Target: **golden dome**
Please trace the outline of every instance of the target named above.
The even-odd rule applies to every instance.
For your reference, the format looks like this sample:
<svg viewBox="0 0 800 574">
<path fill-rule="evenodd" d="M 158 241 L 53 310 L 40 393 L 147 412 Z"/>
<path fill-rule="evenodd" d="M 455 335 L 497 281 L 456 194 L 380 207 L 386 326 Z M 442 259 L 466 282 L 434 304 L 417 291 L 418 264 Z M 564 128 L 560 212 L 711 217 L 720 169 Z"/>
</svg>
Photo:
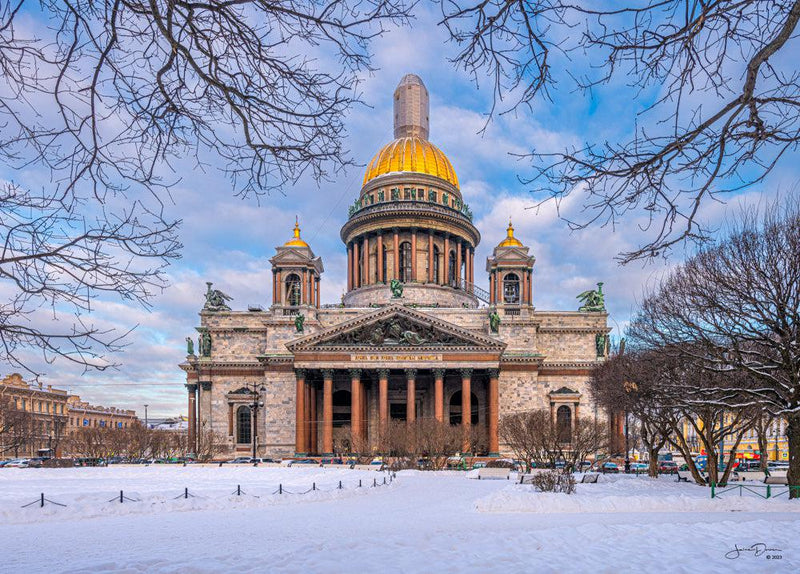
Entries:
<svg viewBox="0 0 800 574">
<path fill-rule="evenodd" d="M 301 239 L 300 234 L 299 222 L 298 222 L 297 217 L 295 225 L 293 232 L 293 238 L 286 242 L 284 246 L 309 247 L 305 241 Z"/>
<path fill-rule="evenodd" d="M 459 187 L 457 176 L 449 160 L 441 150 L 428 141 L 419 137 L 400 137 L 386 145 L 374 156 L 367 168 L 362 185 L 379 176 L 394 172 L 411 172 L 427 174 L 443 179 L 457 188 Z"/>
<path fill-rule="evenodd" d="M 512 247 L 510 246 L 519 247 L 523 247 L 523 245 L 518 239 L 514 237 L 514 229 L 510 218 L 509 223 L 507 230 L 507 237 L 502 241 L 498 245 L 498 247 Z"/>
</svg>

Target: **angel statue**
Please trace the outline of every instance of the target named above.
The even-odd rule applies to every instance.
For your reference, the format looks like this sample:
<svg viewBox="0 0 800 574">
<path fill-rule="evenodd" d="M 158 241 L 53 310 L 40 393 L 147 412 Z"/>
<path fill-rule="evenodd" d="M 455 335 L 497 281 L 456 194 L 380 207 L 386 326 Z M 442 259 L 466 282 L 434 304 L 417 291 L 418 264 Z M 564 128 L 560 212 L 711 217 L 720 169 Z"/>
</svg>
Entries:
<svg viewBox="0 0 800 574">
<path fill-rule="evenodd" d="M 582 304 L 577 311 L 584 312 L 605 312 L 606 310 L 604 300 L 604 295 L 602 291 L 603 282 L 597 282 L 598 290 L 587 290 L 576 297 Z"/>
<path fill-rule="evenodd" d="M 211 282 L 206 282 L 207 286 L 207 291 L 205 295 L 206 300 L 203 309 L 205 311 L 209 311 L 213 312 L 220 311 L 230 311 L 231 309 L 226 303 L 226 301 L 231 301 L 233 298 L 219 290 L 213 289 L 211 288 L 212 284 Z"/>
<path fill-rule="evenodd" d="M 194 355 L 194 343 L 192 338 L 190 337 L 186 337 L 187 351 L 187 355 Z"/>
</svg>

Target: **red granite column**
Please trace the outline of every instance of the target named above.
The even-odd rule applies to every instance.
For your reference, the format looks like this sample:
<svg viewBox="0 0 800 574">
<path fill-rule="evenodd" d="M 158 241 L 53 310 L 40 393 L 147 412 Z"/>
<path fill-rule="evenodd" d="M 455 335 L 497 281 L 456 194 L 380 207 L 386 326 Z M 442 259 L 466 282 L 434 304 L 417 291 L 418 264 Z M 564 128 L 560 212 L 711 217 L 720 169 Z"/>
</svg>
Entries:
<svg viewBox="0 0 800 574">
<path fill-rule="evenodd" d="M 433 232 L 429 230 L 428 237 L 428 264 L 427 283 L 435 283 L 437 278 L 433 277 L 434 269 L 433 255 L 434 249 Z"/>
<path fill-rule="evenodd" d="M 352 244 L 347 245 L 347 287 L 348 291 L 353 290 L 353 272 L 352 257 L 353 253 L 352 248 Z"/>
<path fill-rule="evenodd" d="M 393 263 L 394 267 L 392 275 L 394 279 L 398 280 L 400 279 L 399 266 L 399 231 L 397 228 L 393 228 L 393 251 L 394 259 Z"/>
<path fill-rule="evenodd" d="M 388 391 L 388 383 L 389 369 L 378 369 L 379 385 L 379 421 L 382 436 L 385 433 L 388 422 L 389 416 Z"/>
<path fill-rule="evenodd" d="M 317 390 L 314 385 L 310 385 L 310 418 L 311 422 L 310 425 L 311 429 L 310 436 L 310 452 L 314 454 L 318 454 L 318 424 L 317 401 Z"/>
<path fill-rule="evenodd" d="M 305 305 L 308 304 L 307 274 L 307 270 L 303 268 L 302 275 L 302 281 L 301 300 L 301 304 Z"/>
<path fill-rule="evenodd" d="M 359 252 L 359 244 L 356 239 L 353 243 L 353 260 L 354 276 L 353 283 L 355 290 L 361 286 L 361 280 Z"/>
<path fill-rule="evenodd" d="M 455 275 L 456 279 L 456 288 L 460 288 L 461 284 L 462 272 L 462 243 L 461 238 L 458 238 L 456 244 L 456 271 Z"/>
<path fill-rule="evenodd" d="M 296 455 L 300 455 L 305 454 L 304 451 L 306 443 L 305 432 L 305 369 L 296 369 Z"/>
<path fill-rule="evenodd" d="M 306 382 L 305 389 L 304 413 L 305 429 L 305 444 L 304 453 L 311 454 L 311 444 L 312 440 L 311 431 L 311 387 L 307 380 Z"/>
<path fill-rule="evenodd" d="M 317 308 L 320 308 L 320 281 L 319 277 L 315 277 L 316 290 L 315 303 Z"/>
<path fill-rule="evenodd" d="M 185 385 L 188 392 L 188 426 L 188 443 L 187 448 L 189 452 L 196 454 L 197 450 L 197 433 L 196 402 L 197 384 L 193 383 L 188 383 Z"/>
<path fill-rule="evenodd" d="M 364 240 L 363 252 L 364 268 L 364 276 L 363 281 L 364 285 L 370 285 L 370 244 L 368 235 L 365 235 Z"/>
<path fill-rule="evenodd" d="M 445 369 L 434 369 L 434 405 L 435 419 L 440 422 L 444 422 L 443 407 L 443 388 Z"/>
<path fill-rule="evenodd" d="M 443 267 L 444 271 L 441 283 L 443 285 L 449 285 L 449 260 L 450 262 L 449 253 L 449 235 L 445 233 L 444 238 L 444 244 Z"/>
<path fill-rule="evenodd" d="M 463 452 L 470 452 L 471 446 L 470 436 L 471 432 L 471 382 L 472 368 L 461 368 L 462 382 L 462 419 L 463 439 L 464 443 Z"/>
<path fill-rule="evenodd" d="M 351 448 L 355 448 L 356 445 L 361 445 L 361 425 L 362 421 L 361 400 L 361 382 L 360 378 L 361 374 L 361 369 L 350 369 L 351 383 Z"/>
<path fill-rule="evenodd" d="M 379 230 L 377 237 L 377 249 L 376 258 L 377 264 L 376 275 L 378 283 L 385 283 L 385 278 L 383 275 L 383 244 L 382 235 Z"/>
<path fill-rule="evenodd" d="M 329 369 L 322 370 L 323 378 L 323 455 L 333 455 L 333 407 L 332 403 L 333 385 L 333 370 Z"/>
<path fill-rule="evenodd" d="M 411 281 L 417 281 L 417 233 L 416 228 L 412 228 L 411 233 Z"/>
<path fill-rule="evenodd" d="M 415 410 L 416 404 L 415 405 L 416 389 L 416 377 L 417 369 L 406 369 L 405 371 L 407 379 L 407 404 L 406 415 L 407 423 L 411 424 L 415 422 L 416 414 Z"/>
<path fill-rule="evenodd" d="M 494 280 L 495 274 L 491 271 L 489 278 L 489 286 L 490 304 L 494 304 L 495 303 L 494 294 L 495 293 L 494 288 Z"/>
<path fill-rule="evenodd" d="M 499 420 L 499 384 L 498 380 L 499 372 L 496 368 L 489 370 L 488 409 L 488 424 L 489 452 L 490 456 L 499 456 L 498 422 Z"/>
</svg>

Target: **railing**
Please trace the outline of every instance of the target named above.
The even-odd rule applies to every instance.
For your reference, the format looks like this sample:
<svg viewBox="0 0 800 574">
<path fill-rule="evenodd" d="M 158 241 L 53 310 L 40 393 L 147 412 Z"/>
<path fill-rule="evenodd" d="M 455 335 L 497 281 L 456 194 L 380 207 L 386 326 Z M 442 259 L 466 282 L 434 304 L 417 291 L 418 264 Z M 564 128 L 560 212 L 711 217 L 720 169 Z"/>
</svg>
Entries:
<svg viewBox="0 0 800 574">
<path fill-rule="evenodd" d="M 722 494 L 738 491 L 740 498 L 745 491 L 765 499 L 774 498 L 785 494 L 789 494 L 788 498 L 792 498 L 792 492 L 796 498 L 800 495 L 800 486 L 774 485 L 766 484 L 768 485 L 719 485 L 714 482 L 710 483 L 711 498 L 720 498 Z"/>
<path fill-rule="evenodd" d="M 460 289 L 474 296 L 480 300 L 488 304 L 490 303 L 490 293 L 474 284 L 461 279 L 460 285 Z"/>
</svg>

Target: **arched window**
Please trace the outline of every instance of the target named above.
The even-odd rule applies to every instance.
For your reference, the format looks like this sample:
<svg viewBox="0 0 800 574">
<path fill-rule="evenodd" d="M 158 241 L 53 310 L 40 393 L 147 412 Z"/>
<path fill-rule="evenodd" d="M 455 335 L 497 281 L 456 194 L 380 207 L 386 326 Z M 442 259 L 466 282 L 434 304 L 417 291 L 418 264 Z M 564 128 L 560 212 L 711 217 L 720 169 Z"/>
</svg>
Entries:
<svg viewBox="0 0 800 574">
<path fill-rule="evenodd" d="M 564 405 L 558 408 L 556 414 L 556 428 L 558 437 L 560 442 L 565 443 L 571 442 L 571 410 L 568 406 Z"/>
<path fill-rule="evenodd" d="M 505 303 L 516 304 L 520 303 L 520 281 L 518 276 L 514 273 L 507 273 L 503 280 L 503 297 Z"/>
<path fill-rule="evenodd" d="M 400 245 L 400 281 L 405 283 L 411 281 L 412 277 L 412 263 L 411 242 L 402 242 Z"/>
<path fill-rule="evenodd" d="M 338 390 L 332 394 L 333 412 L 333 427 L 339 427 L 346 426 L 351 424 L 351 392 L 344 390 Z"/>
<path fill-rule="evenodd" d="M 458 391 L 452 395 L 449 405 L 449 413 L 450 424 L 455 425 L 460 425 L 462 422 L 462 391 Z M 479 421 L 479 406 L 477 396 L 473 393 L 471 393 L 470 401 L 471 419 L 471 425 L 478 425 Z"/>
<path fill-rule="evenodd" d="M 382 265 L 381 276 L 385 284 L 387 280 L 387 250 L 386 246 L 382 246 Z"/>
<path fill-rule="evenodd" d="M 237 410 L 237 443 L 242 444 L 247 444 L 252 442 L 251 423 L 251 412 L 249 406 L 240 406 Z"/>
<path fill-rule="evenodd" d="M 448 267 L 448 284 L 452 287 L 457 287 L 456 278 L 456 256 L 455 251 L 451 250 L 449 254 Z"/>
<path fill-rule="evenodd" d="M 433 266 L 431 278 L 431 282 L 439 284 L 440 282 L 440 251 L 438 247 L 434 245 L 433 250 Z"/>
<path fill-rule="evenodd" d="M 286 297 L 285 301 L 291 306 L 299 306 L 301 302 L 301 282 L 300 277 L 296 274 L 293 273 L 288 275 L 285 281 Z"/>
</svg>

